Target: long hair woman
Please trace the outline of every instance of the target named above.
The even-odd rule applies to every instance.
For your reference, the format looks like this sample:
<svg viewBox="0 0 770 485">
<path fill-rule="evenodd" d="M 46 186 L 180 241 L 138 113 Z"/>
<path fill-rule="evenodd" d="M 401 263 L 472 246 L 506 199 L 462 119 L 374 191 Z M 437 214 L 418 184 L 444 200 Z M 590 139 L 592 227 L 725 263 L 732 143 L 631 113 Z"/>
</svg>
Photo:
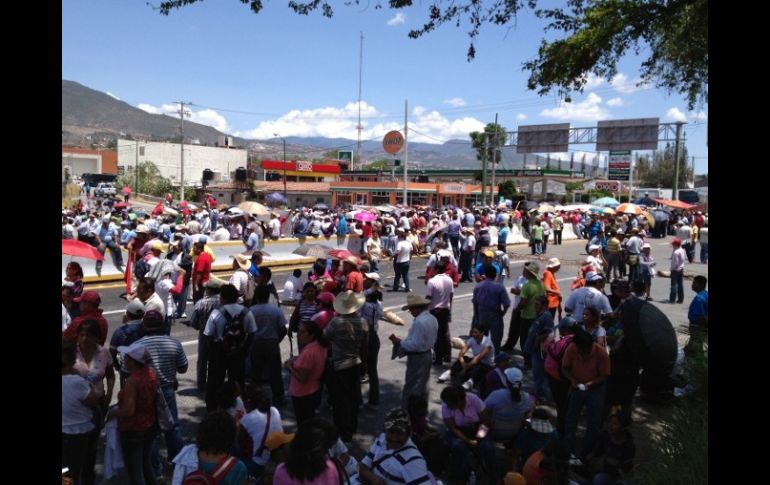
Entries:
<svg viewBox="0 0 770 485">
<path fill-rule="evenodd" d="M 328 455 L 328 450 L 334 444 L 325 427 L 319 424 L 320 417 L 303 422 L 290 445 L 288 460 L 284 463 L 280 464 L 276 470 L 273 483 L 285 485 L 308 485 L 312 484 L 323 485 L 340 483 L 340 472 L 337 465 Z"/>
</svg>

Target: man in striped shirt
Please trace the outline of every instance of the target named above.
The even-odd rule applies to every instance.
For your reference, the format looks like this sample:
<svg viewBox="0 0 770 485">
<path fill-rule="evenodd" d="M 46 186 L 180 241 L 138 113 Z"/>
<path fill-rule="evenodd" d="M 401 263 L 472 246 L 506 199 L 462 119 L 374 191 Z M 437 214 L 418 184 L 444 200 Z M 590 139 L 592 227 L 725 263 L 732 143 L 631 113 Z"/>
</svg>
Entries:
<svg viewBox="0 0 770 485">
<path fill-rule="evenodd" d="M 188 366 L 188 361 L 181 343 L 177 338 L 165 334 L 165 316 L 154 310 L 144 312 L 143 321 L 144 336 L 136 342 L 145 346 L 152 357 L 151 365 L 157 376 L 159 386 L 174 420 L 174 426 L 171 430 L 163 432 L 166 442 L 167 458 L 169 462 L 178 454 L 182 447 L 182 441 L 176 401 L 176 391 L 178 384 L 176 377 L 177 373 L 183 374 L 187 372 Z M 164 471 L 160 468 L 159 449 L 159 439 L 156 439 L 153 449 L 153 464 L 156 472 L 159 476 Z"/>
</svg>

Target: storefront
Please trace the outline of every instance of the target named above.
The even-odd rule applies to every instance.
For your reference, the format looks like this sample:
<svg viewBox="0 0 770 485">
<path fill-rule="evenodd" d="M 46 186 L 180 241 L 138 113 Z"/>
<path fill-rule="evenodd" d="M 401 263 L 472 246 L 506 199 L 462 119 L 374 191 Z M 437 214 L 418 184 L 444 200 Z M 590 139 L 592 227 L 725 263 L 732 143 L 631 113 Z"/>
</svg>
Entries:
<svg viewBox="0 0 770 485">
<path fill-rule="evenodd" d="M 327 160 L 322 163 L 315 163 L 307 161 L 286 161 L 284 166 L 284 160 L 263 160 L 260 165 L 264 172 L 264 181 L 282 181 L 285 173 L 287 181 L 296 182 L 331 182 L 336 180 L 341 172 L 341 168 L 338 162 L 334 160 Z"/>
<path fill-rule="evenodd" d="M 332 206 L 345 205 L 370 205 L 375 206 L 385 204 L 397 205 L 404 204 L 403 197 L 403 182 L 396 182 L 344 181 L 330 183 L 331 199 Z M 444 184 L 409 182 L 407 186 L 407 206 L 421 205 L 441 207 L 450 205 L 460 207 L 470 206 L 481 200 L 481 186 L 458 183 L 448 183 Z"/>
</svg>

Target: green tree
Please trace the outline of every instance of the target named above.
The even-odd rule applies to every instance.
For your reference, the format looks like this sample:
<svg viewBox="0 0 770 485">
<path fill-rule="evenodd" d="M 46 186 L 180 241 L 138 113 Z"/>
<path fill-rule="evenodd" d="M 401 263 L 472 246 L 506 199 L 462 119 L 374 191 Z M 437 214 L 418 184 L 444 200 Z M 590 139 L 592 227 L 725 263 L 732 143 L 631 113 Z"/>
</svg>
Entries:
<svg viewBox="0 0 770 485">
<path fill-rule="evenodd" d="M 675 167 L 674 160 L 674 145 L 669 144 L 661 151 L 657 151 L 652 161 L 648 156 L 640 157 L 636 164 L 634 178 L 637 182 L 634 184 L 643 187 L 673 188 Z M 685 161 L 687 158 L 687 151 L 685 146 L 680 157 L 679 176 L 679 188 L 686 188 L 686 182 L 692 180 L 692 170 Z"/>
<path fill-rule="evenodd" d="M 477 149 L 477 160 L 483 160 L 485 143 L 485 137 L 488 137 L 487 162 L 491 164 L 493 159 L 495 158 L 497 164 L 501 163 L 501 157 L 498 149 L 497 157 L 493 156 L 497 146 L 505 144 L 506 140 L 507 132 L 506 128 L 501 125 L 493 123 L 488 123 L 485 127 L 483 132 L 474 131 L 468 135 L 471 139 L 473 148 Z"/>
<path fill-rule="evenodd" d="M 373 162 L 367 165 L 362 168 L 363 170 L 380 171 L 390 171 L 391 168 L 387 159 L 381 159 Z"/>
<path fill-rule="evenodd" d="M 515 182 L 512 180 L 508 180 L 501 182 L 498 186 L 498 195 L 506 199 L 512 199 L 517 193 Z"/>
<path fill-rule="evenodd" d="M 136 183 L 136 172 L 133 166 L 127 167 L 124 175 L 118 176 L 116 188 L 119 192 L 123 186 L 127 185 L 131 187 L 134 193 L 140 193 L 157 196 L 162 196 L 168 193 L 174 193 L 172 184 L 170 180 L 161 176 L 160 171 L 154 163 L 150 161 L 146 161 L 139 164 L 139 168 L 138 187 Z"/>
<path fill-rule="evenodd" d="M 708 102 L 708 0 L 568 0 L 568 11 L 562 8 L 537 9 L 538 0 L 470 0 L 454 1 L 442 7 L 441 0 L 428 2 L 428 18 L 423 26 L 408 33 L 409 38 L 418 38 L 447 23 L 459 26 L 468 21 L 470 42 L 466 56 L 470 62 L 475 56 L 475 45 L 482 28 L 488 24 L 504 25 L 515 24 L 517 12 L 524 8 L 532 9 L 538 17 L 549 21 L 544 31 L 559 31 L 567 34 L 567 38 L 550 41 L 542 40 L 537 58 L 522 65 L 531 73 L 527 83 L 528 88 L 544 95 L 554 90 L 568 100 L 572 91 L 582 92 L 590 73 L 609 79 L 617 73 L 617 62 L 630 51 L 647 56 L 640 65 L 641 84 L 652 83 L 670 92 L 685 94 L 690 110 L 698 103 Z M 324 17 L 332 18 L 333 10 L 329 1 L 313 0 L 305 2 L 290 0 L 287 5 L 302 16 L 319 9 Z M 161 2 L 160 13 L 167 16 L 171 11 L 204 0 L 169 0 Z M 256 14 L 263 9 L 263 0 L 239 0 Z M 411 7 L 413 0 L 389 0 L 386 5 L 392 9 Z M 377 0 L 374 9 L 383 9 L 383 0 Z M 344 5 L 358 5 L 361 0 L 351 0 Z"/>
</svg>

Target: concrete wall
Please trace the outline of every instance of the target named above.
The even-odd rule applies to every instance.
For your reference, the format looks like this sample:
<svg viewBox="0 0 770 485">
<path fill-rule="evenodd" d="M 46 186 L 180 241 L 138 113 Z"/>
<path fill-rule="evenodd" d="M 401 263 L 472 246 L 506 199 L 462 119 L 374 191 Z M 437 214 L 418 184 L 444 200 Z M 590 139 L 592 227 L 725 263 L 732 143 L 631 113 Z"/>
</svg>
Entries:
<svg viewBox="0 0 770 485">
<path fill-rule="evenodd" d="M 70 167 L 70 175 L 81 175 L 84 173 L 102 173 L 101 156 L 96 154 L 88 154 L 62 153 L 62 165 Z"/>
<path fill-rule="evenodd" d="M 184 148 L 185 152 L 185 185 L 200 185 L 203 170 L 207 168 L 222 173 L 225 179 L 238 167 L 247 167 L 247 150 L 213 147 L 185 144 Z M 139 142 L 140 151 L 139 162 L 152 161 L 159 169 L 162 176 L 168 178 L 178 184 L 180 180 L 181 144 L 154 142 Z M 123 166 L 127 169 L 135 166 L 136 160 L 136 142 L 131 140 L 118 139 L 118 165 Z M 144 156 L 140 153 L 144 146 Z"/>
</svg>

